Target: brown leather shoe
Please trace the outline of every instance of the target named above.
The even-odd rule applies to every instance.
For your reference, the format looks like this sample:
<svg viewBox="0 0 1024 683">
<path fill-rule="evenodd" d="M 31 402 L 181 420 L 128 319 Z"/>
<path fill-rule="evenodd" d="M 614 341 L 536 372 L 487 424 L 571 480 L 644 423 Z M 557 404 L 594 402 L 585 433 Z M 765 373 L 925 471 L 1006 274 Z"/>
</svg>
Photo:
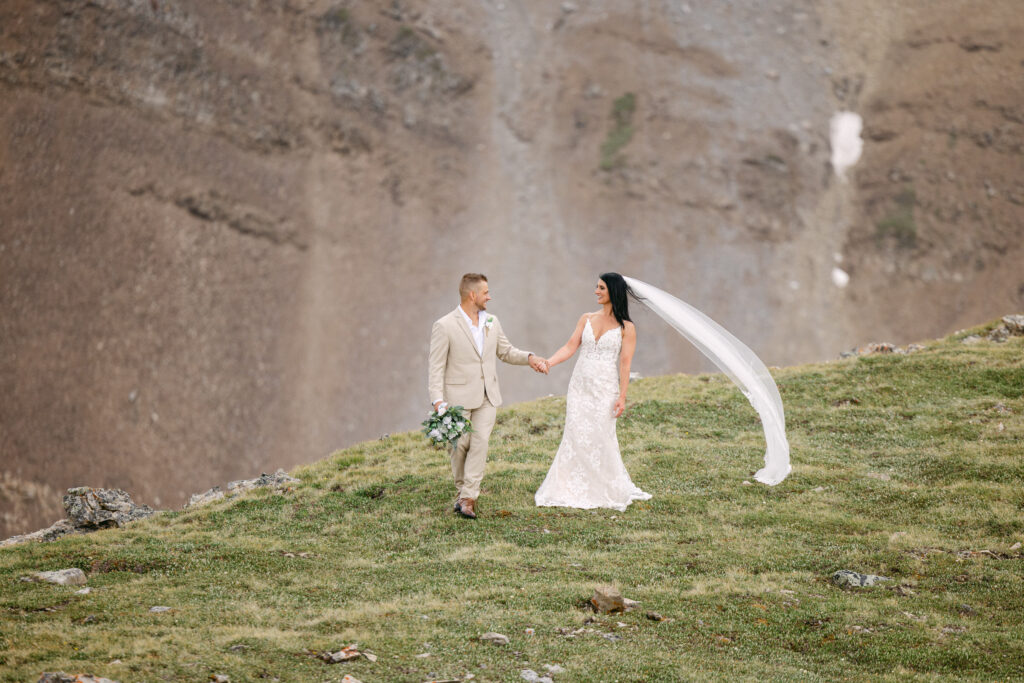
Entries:
<svg viewBox="0 0 1024 683">
<path fill-rule="evenodd" d="M 476 501 L 474 499 L 462 498 L 459 502 L 459 514 L 466 518 L 475 519 L 477 516 L 474 509 Z"/>
<path fill-rule="evenodd" d="M 462 498 L 457 498 L 454 504 L 454 512 L 459 513 L 461 509 Z"/>
</svg>

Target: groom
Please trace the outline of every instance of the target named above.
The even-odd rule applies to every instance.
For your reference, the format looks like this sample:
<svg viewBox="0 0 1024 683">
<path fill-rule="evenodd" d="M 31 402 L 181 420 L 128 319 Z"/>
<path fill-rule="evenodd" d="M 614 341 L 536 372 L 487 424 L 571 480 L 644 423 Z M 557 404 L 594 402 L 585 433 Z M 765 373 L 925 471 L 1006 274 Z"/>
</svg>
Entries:
<svg viewBox="0 0 1024 683">
<path fill-rule="evenodd" d="M 514 348 L 506 338 L 496 317 L 486 312 L 487 302 L 491 299 L 486 275 L 470 273 L 463 276 L 459 287 L 461 303 L 455 310 L 433 323 L 430 343 L 428 388 L 431 402 L 436 410 L 441 404 L 461 405 L 467 410 L 473 431 L 461 437 L 452 453 L 451 462 L 455 486 L 459 490 L 454 510 L 466 518 L 476 518 L 475 504 L 479 494 L 487 457 L 489 437 L 495 422 L 496 409 L 502 402 L 496 372 L 496 359 L 515 365 L 530 365 L 535 371 L 546 374 L 548 369 L 544 360 L 531 353 Z"/>
</svg>

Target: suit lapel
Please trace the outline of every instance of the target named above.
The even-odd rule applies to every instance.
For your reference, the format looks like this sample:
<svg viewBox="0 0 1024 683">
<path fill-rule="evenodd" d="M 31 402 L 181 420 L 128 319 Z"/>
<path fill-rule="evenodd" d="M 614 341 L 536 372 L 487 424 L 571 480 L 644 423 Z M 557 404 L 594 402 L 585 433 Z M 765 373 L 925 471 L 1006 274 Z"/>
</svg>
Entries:
<svg viewBox="0 0 1024 683">
<path fill-rule="evenodd" d="M 453 313 L 456 319 L 456 324 L 462 329 L 466 336 L 472 349 L 480 358 L 481 356 L 471 331 L 461 311 L 457 308 Z M 486 337 L 485 339 L 485 346 L 486 344 Z"/>
</svg>

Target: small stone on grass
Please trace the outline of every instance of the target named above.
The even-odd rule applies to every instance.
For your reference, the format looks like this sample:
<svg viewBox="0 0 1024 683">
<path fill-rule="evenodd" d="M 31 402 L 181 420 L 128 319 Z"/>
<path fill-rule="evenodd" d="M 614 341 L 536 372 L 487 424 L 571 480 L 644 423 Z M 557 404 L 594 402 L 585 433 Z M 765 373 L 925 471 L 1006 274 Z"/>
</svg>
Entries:
<svg viewBox="0 0 1024 683">
<path fill-rule="evenodd" d="M 51 583 L 59 585 L 85 585 L 87 581 L 86 575 L 81 569 L 75 568 L 53 571 L 46 571 L 38 572 L 28 577 L 22 577 L 26 581 Z"/>
<path fill-rule="evenodd" d="M 840 587 L 869 587 L 884 581 L 890 581 L 890 578 L 882 576 L 858 573 L 851 570 L 839 570 L 832 574 L 831 581 L 836 585 Z"/>
</svg>

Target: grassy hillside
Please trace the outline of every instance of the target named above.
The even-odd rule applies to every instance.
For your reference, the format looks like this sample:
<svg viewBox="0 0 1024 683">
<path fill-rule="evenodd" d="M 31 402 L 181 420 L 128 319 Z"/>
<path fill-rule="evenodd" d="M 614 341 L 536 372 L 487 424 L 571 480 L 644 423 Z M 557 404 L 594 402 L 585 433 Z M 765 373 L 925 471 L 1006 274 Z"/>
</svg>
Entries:
<svg viewBox="0 0 1024 683">
<path fill-rule="evenodd" d="M 1024 538 L 1024 339 L 961 345 L 962 333 L 910 355 L 875 355 L 776 371 L 786 409 L 794 472 L 777 488 L 743 484 L 762 463 L 763 440 L 756 414 L 722 375 L 672 376 L 636 381 L 618 436 L 633 479 L 655 498 L 622 512 L 536 509 L 531 501 L 561 438 L 564 398 L 545 399 L 500 410 L 478 521 L 455 518 L 447 459 L 415 432 L 354 446 L 292 473 L 303 482 L 282 495 L 263 490 L 194 510 L 167 512 L 127 528 L 0 550 L 0 681 L 34 681 L 42 671 L 94 672 L 122 681 L 195 681 L 226 673 L 232 680 L 337 681 L 348 673 L 365 682 L 473 678 L 477 681 L 517 681 L 525 668 L 545 673 L 545 663 L 563 666 L 554 681 L 650 681 L 718 678 L 780 680 L 930 680 L 952 676 L 1002 681 L 1024 676 L 1024 561 L 1014 545 Z M 613 584 L 642 606 L 628 614 L 594 617 L 580 605 L 601 584 Z M 78 566 L 88 573 L 92 594 L 77 595 L 74 588 L 17 582 L 24 573 Z M 842 568 L 894 577 L 885 587 L 841 591 L 827 577 Z M 379 656 L 329 666 L 307 654 L 352 643 Z M 508 647 L 477 640 L 487 630 L 510 636 Z M 148 612 L 155 604 L 174 608 L 162 614 Z M 660 612 L 667 621 L 648 620 L 646 611 Z"/>
</svg>

